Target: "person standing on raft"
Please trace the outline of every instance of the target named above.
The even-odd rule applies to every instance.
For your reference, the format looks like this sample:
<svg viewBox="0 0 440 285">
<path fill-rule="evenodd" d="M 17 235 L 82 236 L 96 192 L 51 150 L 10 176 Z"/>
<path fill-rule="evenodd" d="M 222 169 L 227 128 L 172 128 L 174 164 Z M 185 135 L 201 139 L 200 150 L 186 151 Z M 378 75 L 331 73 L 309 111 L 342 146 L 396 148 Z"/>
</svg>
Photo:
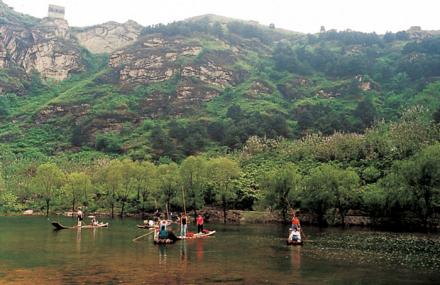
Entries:
<svg viewBox="0 0 440 285">
<path fill-rule="evenodd" d="M 198 231 L 198 233 L 203 233 L 203 228 L 204 220 L 202 216 L 202 215 L 199 214 L 197 218 L 196 219 Z"/>
<path fill-rule="evenodd" d="M 81 207 L 78 207 L 77 216 L 77 226 L 80 227 L 82 226 L 82 223 L 84 216 L 83 212 L 81 211 Z"/>
<path fill-rule="evenodd" d="M 182 213 L 180 220 L 181 230 L 180 234 L 182 237 L 186 237 L 187 227 L 187 217 L 185 213 Z"/>
<path fill-rule="evenodd" d="M 300 230 L 300 221 L 296 215 L 294 211 L 293 213 L 292 224 L 292 229 Z"/>
</svg>

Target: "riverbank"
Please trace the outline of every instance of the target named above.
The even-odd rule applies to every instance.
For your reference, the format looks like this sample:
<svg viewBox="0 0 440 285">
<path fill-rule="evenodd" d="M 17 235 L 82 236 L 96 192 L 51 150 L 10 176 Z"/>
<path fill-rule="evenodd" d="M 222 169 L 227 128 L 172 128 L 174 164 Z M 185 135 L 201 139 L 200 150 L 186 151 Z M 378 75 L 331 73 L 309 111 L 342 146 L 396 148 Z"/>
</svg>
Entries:
<svg viewBox="0 0 440 285">
<path fill-rule="evenodd" d="M 372 227 L 393 230 L 405 230 L 414 231 L 423 230 L 421 221 L 412 215 L 404 215 L 397 221 L 388 217 L 378 217 L 372 218 L 357 210 L 350 210 L 345 217 L 345 226 L 349 226 Z M 278 224 L 287 223 L 283 219 L 281 215 L 273 211 L 260 211 L 238 210 L 232 209 L 227 211 L 226 222 L 230 224 Z M 207 222 L 219 223 L 224 221 L 223 210 L 219 208 L 211 207 L 207 207 L 197 211 L 197 214 L 201 214 Z M 299 217 L 303 225 L 318 225 L 318 218 L 316 214 L 308 212 L 300 212 Z M 33 211 L 32 214 L 29 210 L 21 213 L 0 214 L 0 216 L 45 216 L 45 211 Z M 151 212 L 142 214 L 132 213 L 127 213 L 124 217 L 143 219 L 155 219 L 154 214 Z M 328 226 L 338 226 L 342 225 L 341 221 L 338 215 L 333 215 L 326 218 L 329 222 Z M 89 212 L 85 211 L 86 216 L 93 215 L 102 218 L 107 218 L 111 216 L 111 212 L 103 211 Z M 429 221 L 431 230 L 438 230 L 440 227 L 440 217 L 435 217 Z M 70 211 L 65 212 L 57 212 L 53 214 L 57 216 L 75 217 L 77 213 Z M 195 213 L 191 210 L 188 214 L 192 218 Z M 175 216 L 178 213 L 172 212 Z M 117 214 L 115 217 L 119 217 Z"/>
</svg>

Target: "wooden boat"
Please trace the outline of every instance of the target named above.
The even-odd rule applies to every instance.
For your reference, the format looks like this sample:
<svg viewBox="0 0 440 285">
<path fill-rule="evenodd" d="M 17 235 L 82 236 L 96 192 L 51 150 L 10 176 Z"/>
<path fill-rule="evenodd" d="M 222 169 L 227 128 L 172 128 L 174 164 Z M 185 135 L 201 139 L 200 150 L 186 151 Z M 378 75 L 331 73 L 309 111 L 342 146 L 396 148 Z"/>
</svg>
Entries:
<svg viewBox="0 0 440 285">
<path fill-rule="evenodd" d="M 289 235 L 286 241 L 287 245 L 303 245 L 303 241 L 301 236 L 301 232 L 300 230 L 295 232 L 296 238 L 297 239 L 291 239 L 292 229 L 289 229 Z"/>
<path fill-rule="evenodd" d="M 197 233 L 190 236 L 183 237 L 181 236 L 176 236 L 180 239 L 185 239 L 187 240 L 192 239 L 205 238 L 213 235 L 217 232 L 215 231 L 209 231 L 205 233 Z"/>
<path fill-rule="evenodd" d="M 143 224 L 141 225 L 137 225 L 138 228 L 143 229 L 153 229 L 158 226 L 154 226 L 156 225 L 151 226 L 147 224 Z"/>
<path fill-rule="evenodd" d="M 167 238 L 159 238 L 159 231 L 157 227 L 154 232 L 153 242 L 158 245 L 163 244 L 174 244 L 179 238 L 175 236 L 175 235 L 172 231 L 168 231 L 168 235 Z"/>
<path fill-rule="evenodd" d="M 65 226 L 58 222 L 51 222 L 51 223 L 55 228 L 55 230 L 70 229 L 78 229 L 79 227 L 77 226 L 70 226 L 72 227 Z M 80 227 L 82 229 L 92 229 L 97 228 L 108 227 L 108 223 L 101 223 L 95 226 L 91 225 L 85 225 Z"/>
</svg>

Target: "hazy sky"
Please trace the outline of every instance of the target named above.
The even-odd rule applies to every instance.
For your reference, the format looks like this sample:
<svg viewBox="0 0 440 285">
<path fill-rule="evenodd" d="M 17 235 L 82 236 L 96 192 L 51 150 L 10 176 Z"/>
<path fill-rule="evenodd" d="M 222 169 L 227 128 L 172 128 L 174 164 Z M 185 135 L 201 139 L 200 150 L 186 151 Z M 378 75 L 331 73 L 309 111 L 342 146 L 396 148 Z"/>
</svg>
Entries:
<svg viewBox="0 0 440 285">
<path fill-rule="evenodd" d="M 396 32 L 417 25 L 427 30 L 440 29 L 440 0 L 298 0 L 2 0 L 17 11 L 39 17 L 46 17 L 48 4 L 58 4 L 66 7 L 66 18 L 72 26 L 85 26 L 97 24 L 112 20 L 122 22 L 131 19 L 143 25 L 166 23 L 198 15 L 210 13 L 248 20 L 256 20 L 263 24 L 273 23 L 278 27 L 295 31 L 316 33 L 322 24 L 328 29 L 334 28 L 340 30 L 350 29 L 367 32 L 375 31 L 381 33 L 388 31 Z"/>
</svg>

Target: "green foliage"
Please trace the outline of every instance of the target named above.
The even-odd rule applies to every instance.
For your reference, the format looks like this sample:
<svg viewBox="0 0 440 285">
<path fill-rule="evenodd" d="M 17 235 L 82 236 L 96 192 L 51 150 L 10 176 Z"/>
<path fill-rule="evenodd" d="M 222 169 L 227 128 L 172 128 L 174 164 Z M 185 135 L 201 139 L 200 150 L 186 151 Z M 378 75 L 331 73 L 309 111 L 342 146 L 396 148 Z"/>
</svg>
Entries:
<svg viewBox="0 0 440 285">
<path fill-rule="evenodd" d="M 188 201 L 188 206 L 194 210 L 195 215 L 197 215 L 196 211 L 202 207 L 204 203 L 203 199 L 204 195 L 204 190 L 208 182 L 207 177 L 207 163 L 204 158 L 200 157 L 189 156 L 181 163 L 180 168 L 180 174 L 182 186 L 184 201 Z"/>
<path fill-rule="evenodd" d="M 414 210 L 422 220 L 425 226 L 428 226 L 429 218 L 431 218 L 436 208 L 440 206 L 440 144 L 436 144 L 426 148 L 409 160 L 396 163 L 393 172 L 390 176 L 394 178 L 393 184 L 395 191 L 402 192 L 399 196 L 402 205 L 407 206 Z"/>
<path fill-rule="evenodd" d="M 179 169 L 178 165 L 174 163 L 166 164 L 159 165 L 157 169 L 159 193 L 159 198 L 161 202 L 165 205 L 167 211 L 169 211 L 173 199 L 180 200 L 177 194 L 180 189 L 181 191 L 181 182 L 179 174 Z M 173 201 L 177 203 L 177 201 Z"/>
<path fill-rule="evenodd" d="M 359 186 L 359 176 L 352 170 L 344 170 L 329 164 L 324 164 L 311 170 L 310 175 L 305 179 L 303 195 L 303 202 L 308 208 L 313 210 L 317 213 L 319 223 L 322 224 L 326 223 L 324 216 L 327 212 L 329 210 L 333 208 L 337 209 L 340 215 L 342 224 L 345 223 L 344 218 L 347 212 L 350 208 L 355 207 L 360 197 Z"/>
<path fill-rule="evenodd" d="M 50 215 L 49 214 L 50 208 L 50 202 L 54 199 L 61 194 L 61 188 L 64 183 L 65 179 L 64 173 L 60 170 L 56 164 L 52 163 L 46 163 L 39 166 L 36 170 L 36 174 L 32 181 L 33 187 L 37 192 L 38 195 L 45 201 L 46 205 L 46 216 Z"/>
<path fill-rule="evenodd" d="M 238 164 L 234 161 L 224 157 L 218 157 L 220 158 L 215 158 L 209 161 L 208 168 L 208 172 L 212 186 L 216 194 L 216 200 L 221 203 L 223 209 L 224 217 L 224 223 L 226 223 L 226 212 L 228 205 L 228 203 L 236 197 L 236 189 L 233 184 L 235 179 L 239 177 L 241 171 Z"/>
<path fill-rule="evenodd" d="M 109 133 L 105 133 L 107 134 L 97 134 L 96 139 L 96 146 L 95 144 L 96 149 L 102 151 L 112 153 L 120 153 L 122 150 L 122 143 L 120 137 L 115 134 Z"/>
<path fill-rule="evenodd" d="M 261 187 L 266 193 L 265 197 L 266 199 L 266 203 L 273 208 L 280 211 L 284 221 L 287 221 L 287 215 L 290 208 L 299 206 L 300 198 L 300 185 L 302 178 L 299 169 L 296 165 L 290 163 L 285 165 L 281 165 L 268 173 L 264 174 L 260 183 Z"/>
<path fill-rule="evenodd" d="M 63 187 L 63 190 L 71 202 L 72 207 L 72 211 L 75 211 L 78 205 L 88 206 L 90 198 L 90 192 L 92 189 L 92 185 L 90 177 L 86 174 L 82 172 L 74 172 L 69 174 L 68 174 L 66 178 L 66 182 Z"/>
</svg>

